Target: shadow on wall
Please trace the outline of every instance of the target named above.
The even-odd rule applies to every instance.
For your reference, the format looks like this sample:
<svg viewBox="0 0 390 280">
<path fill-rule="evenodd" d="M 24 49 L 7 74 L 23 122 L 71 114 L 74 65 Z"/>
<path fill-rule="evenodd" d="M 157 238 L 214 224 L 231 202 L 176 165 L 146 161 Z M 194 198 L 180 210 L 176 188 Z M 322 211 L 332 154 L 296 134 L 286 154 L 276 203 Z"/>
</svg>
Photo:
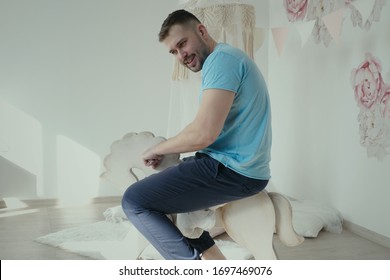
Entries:
<svg viewBox="0 0 390 280">
<path fill-rule="evenodd" d="M 40 122 L 22 111 L 0 100 L 0 138 L 1 142 L 0 159 L 0 194 L 3 198 L 7 196 L 25 199 L 44 198 L 53 197 L 53 192 L 59 200 L 61 205 L 78 204 L 86 203 L 92 198 L 99 195 L 101 164 L 101 159 L 98 155 L 64 135 L 58 135 L 45 138 L 43 126 Z M 50 176 L 52 180 L 47 180 L 46 176 Z M 51 182 L 49 186 L 46 182 Z"/>
<path fill-rule="evenodd" d="M 31 198 L 36 197 L 36 189 L 37 187 L 36 176 L 30 172 L 15 164 L 1 156 L 0 157 L 0 170 L 1 174 L 0 179 L 0 191 L 1 197 L 8 197 Z"/>
<path fill-rule="evenodd" d="M 99 156 L 76 142 L 62 135 L 58 135 L 56 140 L 57 146 L 57 180 L 58 196 L 61 205 L 65 205 L 82 204 L 88 202 L 92 198 L 98 195 L 99 179 L 101 163 L 101 160 Z"/>
<path fill-rule="evenodd" d="M 0 167 L 1 179 L 0 192 L 3 197 L 5 193 L 9 193 L 12 186 L 12 193 L 16 193 L 24 197 L 36 196 L 42 187 L 42 176 L 43 172 L 42 165 L 42 126 L 38 121 L 20 110 L 4 102 L 0 101 L 0 138 L 1 146 L 0 155 L 2 158 L 2 164 Z M 36 177 L 33 179 L 27 179 L 27 177 Z"/>
</svg>

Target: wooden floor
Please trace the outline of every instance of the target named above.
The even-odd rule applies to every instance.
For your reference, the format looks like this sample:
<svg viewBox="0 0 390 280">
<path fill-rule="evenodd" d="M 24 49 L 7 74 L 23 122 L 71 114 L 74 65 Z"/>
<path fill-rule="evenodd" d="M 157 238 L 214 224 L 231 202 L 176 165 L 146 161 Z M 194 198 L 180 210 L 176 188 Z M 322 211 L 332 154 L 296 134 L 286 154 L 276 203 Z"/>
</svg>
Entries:
<svg viewBox="0 0 390 280">
<path fill-rule="evenodd" d="M 115 206 L 119 204 L 119 198 L 117 199 L 112 199 L 108 202 L 102 201 L 83 206 L 61 208 L 50 205 L 30 205 L 24 208 L 14 209 L 0 209 L 0 259 L 5 260 L 82 260 L 88 258 L 46 245 L 40 244 L 33 241 L 37 237 L 68 228 L 104 220 L 102 213 L 109 207 Z M 321 232 L 318 238 L 306 239 L 302 245 L 290 248 L 283 246 L 275 236 L 274 246 L 279 259 L 286 260 L 354 260 L 358 259 L 363 260 L 390 260 L 390 248 L 384 247 L 356 235 L 348 231 L 344 230 L 342 234 L 334 234 L 327 232 Z"/>
</svg>

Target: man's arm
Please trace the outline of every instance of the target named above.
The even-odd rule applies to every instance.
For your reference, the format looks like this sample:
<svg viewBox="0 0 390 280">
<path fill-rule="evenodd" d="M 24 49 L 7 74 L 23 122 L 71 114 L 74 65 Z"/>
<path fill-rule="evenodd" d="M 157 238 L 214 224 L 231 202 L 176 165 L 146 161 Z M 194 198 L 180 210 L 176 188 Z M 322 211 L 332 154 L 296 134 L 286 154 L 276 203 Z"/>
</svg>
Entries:
<svg viewBox="0 0 390 280">
<path fill-rule="evenodd" d="M 165 141 L 154 146 L 145 152 L 142 157 L 146 165 L 156 168 L 160 163 L 164 155 L 169 154 L 191 152 L 205 148 L 214 142 L 220 134 L 227 116 L 233 103 L 235 93 L 230 91 L 218 89 L 208 89 L 203 92 L 202 99 L 198 112 L 194 120 L 188 125 L 177 135 Z"/>
</svg>

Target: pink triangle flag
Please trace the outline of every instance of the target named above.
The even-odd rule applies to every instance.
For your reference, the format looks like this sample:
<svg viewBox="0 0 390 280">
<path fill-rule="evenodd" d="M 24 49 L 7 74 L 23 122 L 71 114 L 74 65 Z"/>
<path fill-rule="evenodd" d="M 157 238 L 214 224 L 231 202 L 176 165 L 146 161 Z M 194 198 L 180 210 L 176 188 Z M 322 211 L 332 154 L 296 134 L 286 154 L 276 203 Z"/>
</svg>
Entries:
<svg viewBox="0 0 390 280">
<path fill-rule="evenodd" d="M 339 41 L 340 34 L 341 30 L 343 16 L 344 12 L 344 8 L 342 8 L 323 17 L 322 19 L 324 23 L 332 37 L 335 41 Z"/>
<path fill-rule="evenodd" d="M 288 33 L 288 31 L 289 31 L 287 27 L 281 27 L 277 28 L 272 28 L 272 33 L 275 45 L 277 49 L 279 56 L 280 56 L 283 50 Z"/>
</svg>

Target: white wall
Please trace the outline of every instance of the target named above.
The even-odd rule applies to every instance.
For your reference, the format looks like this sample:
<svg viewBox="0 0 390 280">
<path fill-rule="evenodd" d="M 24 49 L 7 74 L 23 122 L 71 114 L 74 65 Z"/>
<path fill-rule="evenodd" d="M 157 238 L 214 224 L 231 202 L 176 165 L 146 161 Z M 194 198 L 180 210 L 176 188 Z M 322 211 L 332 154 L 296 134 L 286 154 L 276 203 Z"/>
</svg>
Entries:
<svg viewBox="0 0 390 280">
<path fill-rule="evenodd" d="M 269 51 L 269 87 L 272 100 L 274 136 L 272 157 L 272 176 L 277 189 L 296 198 L 314 200 L 331 205 L 340 211 L 347 220 L 390 238 L 390 224 L 388 216 L 390 205 L 388 201 L 390 194 L 390 155 L 382 161 L 375 158 L 368 158 L 366 148 L 360 145 L 358 110 L 351 84 L 351 73 L 365 58 L 365 53 L 370 52 L 381 60 L 383 74 L 390 72 L 390 17 L 390 3 L 387 4 L 382 11 L 380 23 L 374 22 L 369 32 L 352 27 L 349 11 L 345 13 L 340 42 L 331 42 L 328 48 L 321 44 L 316 44 L 312 37 L 302 49 L 298 33 L 292 27 L 281 57 L 277 53 L 271 41 Z M 389 77 L 385 82 L 390 83 Z"/>
<path fill-rule="evenodd" d="M 43 164 L 35 168 L 42 168 L 44 175 L 41 197 L 56 197 L 58 193 L 58 180 L 66 175 L 61 173 L 58 148 L 57 136 L 62 135 L 77 143 L 101 159 L 109 152 L 109 146 L 113 141 L 122 137 L 127 132 L 149 130 L 159 135 L 164 135 L 167 127 L 169 95 L 172 59 L 162 44 L 158 42 L 157 34 L 163 20 L 177 5 L 177 1 L 166 1 L 144 0 L 140 1 L 114 0 L 72 0 L 62 1 L 40 0 L 31 1 L 21 0 L 0 0 L 0 101 L 4 104 L 16 108 L 39 123 L 42 129 L 41 138 Z M 2 116 L 10 124 L 18 125 L 10 114 Z M 100 193 L 111 194 L 110 186 L 101 186 Z M 19 149 L 20 144 L 8 141 L 12 151 Z M 23 128 L 28 134 L 27 123 Z"/>
</svg>

